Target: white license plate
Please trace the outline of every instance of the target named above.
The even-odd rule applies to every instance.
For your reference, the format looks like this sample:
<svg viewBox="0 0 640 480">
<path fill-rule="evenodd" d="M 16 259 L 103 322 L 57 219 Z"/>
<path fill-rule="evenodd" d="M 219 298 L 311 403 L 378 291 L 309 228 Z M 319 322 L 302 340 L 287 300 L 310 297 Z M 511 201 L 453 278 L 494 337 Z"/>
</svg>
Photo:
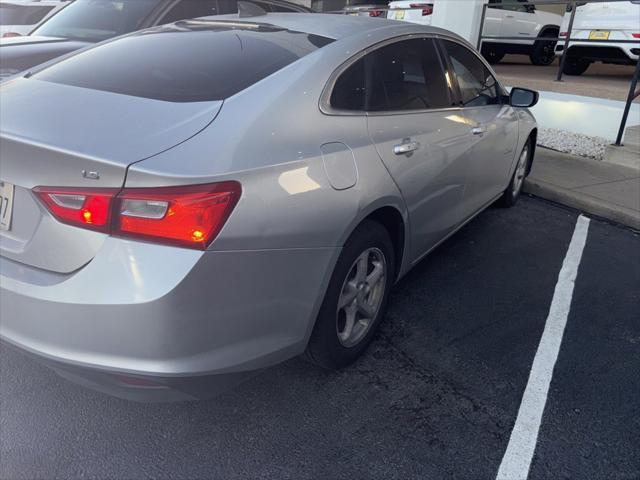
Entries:
<svg viewBox="0 0 640 480">
<path fill-rule="evenodd" d="M 400 10 L 400 11 L 395 12 L 395 19 L 398 20 L 403 20 L 405 17 L 405 12 L 404 10 Z"/>
<path fill-rule="evenodd" d="M 14 185 L 7 182 L 0 181 L 0 230 L 10 230 L 11 225 L 14 190 Z"/>
</svg>

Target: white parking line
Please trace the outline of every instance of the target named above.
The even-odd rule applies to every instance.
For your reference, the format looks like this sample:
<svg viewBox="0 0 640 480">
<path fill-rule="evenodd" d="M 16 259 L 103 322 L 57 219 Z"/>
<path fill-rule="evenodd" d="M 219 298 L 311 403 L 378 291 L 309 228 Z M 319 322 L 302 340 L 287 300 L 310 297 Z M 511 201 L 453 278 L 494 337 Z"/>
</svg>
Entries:
<svg viewBox="0 0 640 480">
<path fill-rule="evenodd" d="M 575 281 L 586 241 L 590 220 L 580 215 L 577 220 L 572 238 L 558 278 L 546 323 L 532 366 L 530 374 L 507 449 L 501 462 L 496 480 L 526 480 L 535 449 L 540 426 L 555 365 L 557 359 L 571 304 Z"/>
</svg>

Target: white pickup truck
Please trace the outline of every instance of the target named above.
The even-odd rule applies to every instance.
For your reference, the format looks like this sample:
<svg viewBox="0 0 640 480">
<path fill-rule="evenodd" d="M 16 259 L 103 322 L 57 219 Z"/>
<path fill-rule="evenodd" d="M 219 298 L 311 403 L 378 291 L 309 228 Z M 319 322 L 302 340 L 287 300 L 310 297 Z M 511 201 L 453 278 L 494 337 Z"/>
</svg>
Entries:
<svg viewBox="0 0 640 480">
<path fill-rule="evenodd" d="M 598 61 L 606 63 L 629 65 L 635 65 L 638 61 L 640 50 L 640 0 L 630 0 L 625 1 L 582 4 L 578 1 L 571 37 L 577 39 L 570 42 L 563 71 L 566 75 L 582 75 L 592 63 Z M 570 6 L 564 17 L 560 32 L 560 38 L 567 36 L 571 12 Z M 588 42 L 579 40 L 637 40 L 637 43 L 610 43 Z M 563 55 L 564 45 L 561 41 L 556 47 L 556 55 Z"/>
<path fill-rule="evenodd" d="M 513 37 L 523 37 L 509 40 L 483 40 L 481 52 L 490 63 L 498 63 L 507 54 L 527 54 L 534 65 L 548 65 L 554 61 L 555 57 L 554 49 L 556 41 L 536 40 L 541 37 L 558 37 L 562 16 L 538 10 L 533 5 L 518 5 L 525 0 L 489 0 L 489 6 L 486 11 L 483 34 L 490 36 Z M 431 25 L 431 17 L 439 2 L 444 0 L 435 0 L 424 2 L 418 2 L 414 0 L 390 1 L 387 18 L 401 20 L 428 25 Z"/>
</svg>

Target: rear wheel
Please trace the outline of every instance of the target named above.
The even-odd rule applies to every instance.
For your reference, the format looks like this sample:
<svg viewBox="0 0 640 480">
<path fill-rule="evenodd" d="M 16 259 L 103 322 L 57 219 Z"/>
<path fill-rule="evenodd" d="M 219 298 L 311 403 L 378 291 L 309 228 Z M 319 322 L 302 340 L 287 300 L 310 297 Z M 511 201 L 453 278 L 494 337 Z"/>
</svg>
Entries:
<svg viewBox="0 0 640 480">
<path fill-rule="evenodd" d="M 563 69 L 563 73 L 567 75 L 578 76 L 583 74 L 590 66 L 591 62 L 587 60 L 574 58 L 567 58 Z"/>
<path fill-rule="evenodd" d="M 528 172 L 531 160 L 532 150 L 532 143 L 531 139 L 528 139 L 524 146 L 518 159 L 517 165 L 508 187 L 507 188 L 500 199 L 500 205 L 504 207 L 511 207 L 515 205 L 521 193 L 523 184 Z"/>
<path fill-rule="evenodd" d="M 385 312 L 388 295 L 395 277 L 394 251 L 389 235 L 384 227 L 376 222 L 367 220 L 360 225 L 347 241 L 339 258 L 333 274 L 306 351 L 306 356 L 313 362 L 325 368 L 336 369 L 349 365 L 361 355 L 369 344 Z"/>
</svg>

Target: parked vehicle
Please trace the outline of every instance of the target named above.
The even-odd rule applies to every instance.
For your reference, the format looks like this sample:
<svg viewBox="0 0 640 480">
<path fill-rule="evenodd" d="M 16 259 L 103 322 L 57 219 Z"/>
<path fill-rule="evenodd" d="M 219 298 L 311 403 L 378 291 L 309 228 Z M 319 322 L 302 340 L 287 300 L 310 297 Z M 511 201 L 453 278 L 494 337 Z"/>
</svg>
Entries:
<svg viewBox="0 0 640 480">
<path fill-rule="evenodd" d="M 152 26 L 179 20 L 212 15 L 233 14 L 238 12 L 238 0 L 76 0 L 43 22 L 27 37 L 4 40 L 0 46 L 0 81 L 39 64 L 107 39 Z M 255 5 L 268 12 L 305 12 L 309 10 L 303 6 L 280 0 L 246 0 L 246 2 Z"/>
<path fill-rule="evenodd" d="M 577 6 L 571 38 L 578 39 L 570 41 L 563 72 L 568 75 L 582 75 L 593 62 L 600 62 L 613 64 L 636 65 L 640 54 L 640 0 L 590 3 Z M 560 37 L 566 37 L 572 8 L 568 7 L 562 23 Z M 608 43 L 588 42 L 583 40 L 637 40 L 637 43 Z M 565 45 L 561 43 L 556 46 L 556 55 L 561 56 Z"/>
<path fill-rule="evenodd" d="M 538 39 L 548 37 L 558 37 L 562 16 L 540 11 L 532 5 L 519 5 L 511 0 L 489 0 L 489 6 L 486 11 L 483 35 L 493 36 L 512 37 L 504 40 L 483 40 L 481 52 L 489 62 L 494 64 L 500 62 L 506 54 L 519 54 L 528 55 L 533 65 L 549 65 L 554 61 L 555 57 L 554 49 L 556 42 Z M 434 0 L 427 3 L 420 3 L 410 0 L 390 1 L 388 14 L 388 18 L 429 25 L 434 11 L 441 0 Z M 522 40 L 512 38 L 522 36 Z"/>
<path fill-rule="evenodd" d="M 65 5 L 66 1 L 56 0 L 5 0 L 0 2 L 0 36 L 5 38 L 26 35 L 41 21 L 52 14 Z"/>
<path fill-rule="evenodd" d="M 391 286 L 436 246 L 497 199 L 507 207 L 516 203 L 533 158 L 537 132 L 535 120 L 527 108 L 537 102 L 537 93 L 515 87 L 508 96 L 488 65 L 464 39 L 444 30 L 367 17 L 318 14 L 269 14 L 258 17 L 185 21 L 144 30 L 83 51 L 2 84 L 0 122 L 3 211 L 0 235 L 0 338 L 36 356 L 67 378 L 127 398 L 177 399 L 204 396 L 266 367 L 302 353 L 324 367 L 337 368 L 350 364 L 366 349 L 383 315 Z"/>
<path fill-rule="evenodd" d="M 381 17 L 384 18 L 386 17 L 386 10 L 388 6 L 386 2 L 382 3 L 353 4 L 347 5 L 342 9 L 346 15 L 359 16 Z"/>
</svg>

